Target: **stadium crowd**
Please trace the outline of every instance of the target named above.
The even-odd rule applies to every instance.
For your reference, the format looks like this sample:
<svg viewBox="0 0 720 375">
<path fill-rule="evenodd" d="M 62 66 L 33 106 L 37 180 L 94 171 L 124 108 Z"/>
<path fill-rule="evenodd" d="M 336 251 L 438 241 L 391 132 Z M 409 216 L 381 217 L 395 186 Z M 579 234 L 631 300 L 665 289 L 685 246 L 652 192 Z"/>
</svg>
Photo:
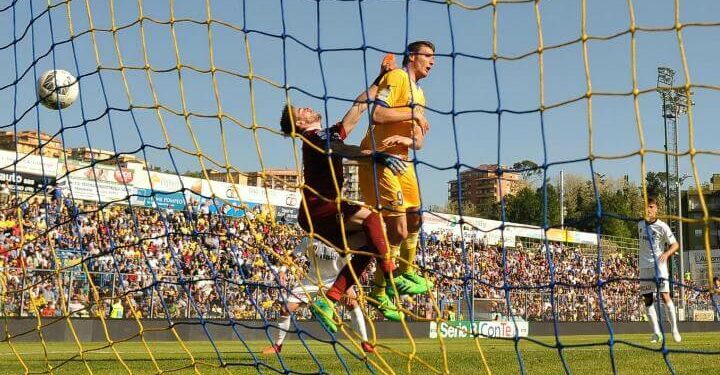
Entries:
<svg viewBox="0 0 720 375">
<path fill-rule="evenodd" d="M 462 280 L 468 275 L 477 282 L 468 284 L 468 293 L 476 299 L 485 300 L 475 311 L 490 317 L 513 314 L 526 320 L 599 321 L 607 318 L 617 321 L 637 321 L 646 319 L 639 291 L 637 260 L 637 254 L 607 250 L 598 264 L 596 248 L 569 246 L 559 243 L 551 243 L 547 246 L 536 242 L 528 245 L 518 242 L 516 247 L 509 247 L 504 250 L 500 247 L 488 245 L 478 240 L 466 240 L 464 244 L 447 233 L 432 233 L 427 236 L 426 251 L 422 252 L 418 263 L 435 272 L 440 280 L 437 300 L 440 307 L 452 306 L 454 311 L 463 311 L 466 296 Z M 712 309 L 711 294 L 703 290 L 688 277 L 685 281 L 686 291 L 686 305 L 691 308 Z M 421 303 L 427 310 L 432 303 L 427 299 Z M 551 295 L 551 279 L 556 287 Z M 597 286 L 601 279 L 603 285 L 600 292 Z M 507 296 L 511 303 L 511 309 L 507 308 Z M 506 298 L 505 285 L 509 286 Z M 503 258 L 506 264 L 503 273 Z"/>
<path fill-rule="evenodd" d="M 279 315 L 281 286 L 292 285 L 306 271 L 307 261 L 303 254 L 294 251 L 304 233 L 296 225 L 276 222 L 272 215 L 258 208 L 248 211 L 243 219 L 210 214 L 209 203 L 189 202 L 190 211 L 176 211 L 113 205 L 100 208 L 96 205 L 78 205 L 55 190 L 44 196 L 21 201 L 2 192 L 0 216 L 0 259 L 2 296 L 0 313 L 10 316 L 60 317 L 65 307 L 74 317 L 96 317 L 191 318 L 202 314 L 205 318 L 274 319 Z M 467 309 L 462 301 L 469 292 L 476 300 L 476 318 L 513 314 L 527 320 L 547 320 L 580 321 L 604 319 L 603 312 L 614 321 L 642 321 L 644 311 L 638 293 L 636 255 L 616 251 L 604 256 L 598 273 L 597 255 L 582 249 L 553 243 L 548 248 L 538 243 L 506 249 L 473 240 L 465 242 L 465 252 L 460 242 L 449 233 L 426 233 L 424 249 L 418 252 L 418 264 L 428 269 L 437 286 L 431 295 L 421 296 L 405 302 L 408 309 L 421 318 L 434 318 L 438 313 L 447 318 L 462 319 Z M 710 293 L 691 290 L 686 294 L 688 306 L 710 306 Z M 370 286 L 372 267 L 360 277 L 363 285 Z M 511 308 L 507 308 L 504 284 L 508 286 Z M 299 311 L 300 317 L 310 318 L 307 308 Z M 555 284 L 554 294 L 549 293 L 551 278 Z M 597 287 L 598 280 L 604 281 L 600 292 Z M 548 260 L 552 260 L 552 279 Z"/>
</svg>

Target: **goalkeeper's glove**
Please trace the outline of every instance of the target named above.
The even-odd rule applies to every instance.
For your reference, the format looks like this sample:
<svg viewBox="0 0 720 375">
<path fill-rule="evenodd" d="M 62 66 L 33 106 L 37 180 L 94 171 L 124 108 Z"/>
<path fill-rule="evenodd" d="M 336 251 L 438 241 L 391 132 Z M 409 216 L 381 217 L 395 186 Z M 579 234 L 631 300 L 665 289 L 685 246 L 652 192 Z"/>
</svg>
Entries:
<svg viewBox="0 0 720 375">
<path fill-rule="evenodd" d="M 375 152 L 373 155 L 373 159 L 389 168 L 395 175 L 401 175 L 405 173 L 407 169 L 407 166 L 405 162 L 399 158 L 392 155 L 381 152 Z"/>
</svg>

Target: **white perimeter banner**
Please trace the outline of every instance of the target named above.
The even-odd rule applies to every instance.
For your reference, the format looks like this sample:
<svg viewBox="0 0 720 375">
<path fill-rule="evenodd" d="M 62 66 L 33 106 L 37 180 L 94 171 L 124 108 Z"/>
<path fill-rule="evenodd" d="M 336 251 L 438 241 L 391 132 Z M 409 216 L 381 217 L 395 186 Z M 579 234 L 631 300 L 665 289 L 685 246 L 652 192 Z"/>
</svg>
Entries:
<svg viewBox="0 0 720 375">
<path fill-rule="evenodd" d="M 300 208 L 300 193 L 291 191 L 268 189 L 261 187 L 233 184 L 216 181 L 204 181 L 202 194 L 205 196 L 218 198 L 232 202 L 236 201 L 262 205 L 270 205 L 280 207 Z"/>
<path fill-rule="evenodd" d="M 692 275 L 693 280 L 703 286 L 706 286 L 708 281 L 708 270 L 707 255 L 705 250 L 692 250 L 688 251 L 689 261 L 689 269 Z M 713 275 L 720 276 L 720 250 L 716 249 L 711 250 L 711 262 L 713 269 Z"/>
<path fill-rule="evenodd" d="M 455 238 L 460 238 L 461 234 L 466 241 L 479 241 L 491 245 L 498 245 L 502 243 L 510 247 L 515 247 L 515 235 L 511 228 L 506 227 L 504 231 L 499 230 L 501 223 L 502 222 L 472 217 L 463 217 L 463 222 L 462 229 L 459 223 L 461 216 L 448 214 L 434 213 L 425 213 L 423 216 L 423 228 L 426 233 L 430 234 L 434 232 L 438 232 L 443 234 L 450 233 Z"/>
<path fill-rule="evenodd" d="M 130 194 L 135 194 L 135 188 L 124 185 L 105 182 L 97 182 L 92 180 L 79 179 L 72 177 L 59 179 L 57 183 L 62 188 L 64 196 L 74 199 L 104 202 L 128 203 L 128 198 Z"/>
<path fill-rule="evenodd" d="M 174 174 L 163 173 L 141 170 L 135 170 L 134 181 L 133 186 L 137 188 L 148 189 L 160 192 L 179 192 L 189 190 L 197 194 L 203 193 L 203 180 L 198 178 L 182 176 Z"/>
<path fill-rule="evenodd" d="M 539 227 L 535 226 L 505 222 L 503 227 L 503 222 L 495 220 L 463 216 L 462 234 L 465 240 L 478 240 L 493 245 L 504 243 L 508 247 L 514 247 L 517 237 L 531 238 L 541 240 L 547 239 L 554 242 L 564 242 L 597 245 L 597 235 L 593 233 L 579 232 L 552 228 L 546 231 Z M 433 232 L 450 233 L 457 238 L 461 236 L 460 216 L 454 215 L 428 212 L 423 215 L 423 228 L 428 234 Z"/>
<path fill-rule="evenodd" d="M 129 195 L 135 194 L 136 190 L 133 185 L 135 175 L 134 171 L 118 167 L 117 165 L 95 164 L 68 159 L 59 159 L 57 165 L 57 184 L 61 186 L 64 196 L 82 200 L 105 202 L 129 203 Z"/>
<path fill-rule="evenodd" d="M 300 193 L 290 191 L 267 189 L 261 187 L 233 184 L 217 181 L 212 181 L 196 178 L 164 173 L 141 171 L 135 171 L 133 187 L 163 192 L 177 192 L 183 190 L 189 190 L 196 194 L 200 194 L 205 197 L 214 197 L 228 202 L 234 205 L 241 203 L 247 203 L 259 205 L 268 205 L 281 207 L 300 208 Z"/>
<path fill-rule="evenodd" d="M 20 153 L 16 154 L 14 151 L 0 150 L 0 169 L 5 171 L 31 174 L 41 176 L 50 176 L 55 177 L 58 161 L 58 159 L 49 157 L 34 155 L 29 155 Z"/>
</svg>

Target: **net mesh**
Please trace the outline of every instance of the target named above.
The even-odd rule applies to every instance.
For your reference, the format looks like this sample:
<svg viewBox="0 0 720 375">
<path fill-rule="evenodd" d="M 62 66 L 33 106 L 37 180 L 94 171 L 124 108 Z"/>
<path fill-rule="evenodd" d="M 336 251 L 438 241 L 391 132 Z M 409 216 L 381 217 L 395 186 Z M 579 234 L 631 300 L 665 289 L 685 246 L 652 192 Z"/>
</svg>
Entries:
<svg viewBox="0 0 720 375">
<path fill-rule="evenodd" d="M 395 373 L 391 359 L 401 358 L 408 371 L 454 372 L 442 334 L 432 357 L 422 357 L 406 320 L 402 324 L 406 338 L 400 346 L 385 340 L 368 318 L 371 339 L 380 349 L 376 356 L 361 355 L 359 335 L 344 323 L 338 335 L 305 330 L 300 319 L 310 317 L 306 309 L 293 316 L 290 334 L 301 341 L 303 358 L 299 365 L 284 357 L 264 358 L 244 332 L 259 331 L 272 343 L 280 307 L 286 305 L 287 287 L 313 273 L 293 251 L 303 234 L 293 223 L 303 212 L 297 189 L 310 188 L 300 180 L 302 138 L 284 138 L 275 123 L 282 103 L 308 103 L 322 109 L 325 126 L 355 99 L 351 94 L 371 84 L 376 63 L 385 51 L 401 54 L 408 42 L 421 37 L 435 40 L 442 86 L 431 80 L 427 110 L 441 154 L 423 151 L 412 155 L 425 198 L 438 191 L 425 189 L 439 178 L 462 180 L 464 172 L 477 170 L 478 148 L 494 151 L 492 178 L 503 181 L 503 173 L 541 172 L 542 203 L 534 219 L 540 224 L 543 271 L 532 283 L 519 283 L 513 265 L 522 252 L 505 244 L 515 225 L 506 221 L 507 200 L 501 199 L 499 226 L 486 229 L 465 218 L 463 183 L 455 184 L 458 217 L 434 213 L 423 203 L 424 220 L 459 223 L 458 267 L 447 273 L 432 266 L 438 240 L 423 235 L 417 264 L 441 286 L 457 288 L 458 310 L 475 322 L 476 298 L 492 296 L 514 327 L 516 369 L 526 372 L 522 340 L 556 350 L 561 372 L 572 373 L 566 352 L 577 347 L 606 347 L 611 371 L 618 372 L 615 354 L 619 344 L 657 352 L 673 374 L 672 352 L 716 355 L 720 352 L 666 346 L 659 348 L 615 338 L 613 320 L 617 307 L 605 305 L 604 297 L 615 284 L 638 282 L 636 278 L 608 273 L 602 240 L 598 242 L 591 267 L 596 275 L 589 284 L 568 283 L 567 270 L 555 268 L 562 258 L 553 254 L 550 232 L 560 225 L 551 219 L 551 178 L 559 169 L 576 167 L 590 175 L 595 209 L 582 219 L 591 222 L 599 237 L 608 222 L 638 220 L 615 212 L 603 204 L 600 173 L 616 168 L 633 169 L 642 177 L 664 155 L 681 157 L 699 194 L 695 217 L 670 214 L 663 219 L 701 225 L 707 283 L 712 284 L 711 230 L 718 222 L 703 193 L 701 167 L 720 154 L 697 134 L 695 107 L 687 105 L 687 128 L 677 152 L 657 147 L 657 132 L 644 126 L 656 89 L 640 72 L 660 60 L 654 55 L 639 63 L 640 40 L 658 49 L 673 49 L 671 60 L 680 68 L 678 91 L 705 101 L 720 89 L 703 66 L 695 80 L 689 60 L 687 34 L 713 35 L 720 22 L 685 21 L 680 0 L 661 5 L 674 16 L 653 27 L 637 21 L 637 1 L 598 5 L 583 0 L 574 5 L 576 21 L 561 20 L 556 8 L 542 1 L 450 1 L 360 2 L 352 1 L 256 2 L 95 2 L 87 1 L 5 1 L 0 7 L 0 21 L 8 30 L 0 39 L 0 102 L 0 123 L 9 149 L 0 166 L 15 181 L 2 199 L 4 237 L 0 285 L 5 337 L 15 372 L 54 373 L 69 369 L 95 374 L 106 367 L 92 360 L 99 354 L 129 374 L 147 371 L 135 359 L 149 360 L 154 373 L 188 370 L 197 373 L 247 371 L 289 373 L 348 372 Z M 605 321 L 609 340 L 580 344 L 563 342 L 559 297 L 572 288 L 592 291 L 599 320 Z M 37 79 L 48 69 L 65 69 L 77 76 L 81 95 L 71 107 L 55 112 L 42 107 L 36 93 Z M 539 298 L 550 305 L 546 316 L 555 324 L 553 342 L 518 336 L 518 299 Z M 463 231 L 501 232 L 496 256 L 499 284 L 484 277 L 494 267 L 476 260 L 490 255 L 466 240 Z M 418 321 L 446 322 L 443 291 L 424 298 L 427 316 L 409 306 L 407 315 Z M 45 334 L 65 324 L 73 349 L 58 352 Z M 534 149 L 538 167 L 511 170 L 503 165 L 523 155 L 522 148 Z M 194 351 L 180 331 L 185 326 L 199 327 L 205 347 Z M 112 334 L 114 313 L 132 320 L 137 326 L 119 337 Z M 90 338 L 76 329 L 82 318 L 96 318 L 100 334 Z M 482 333 L 471 331 L 482 371 L 492 373 L 482 349 Z M 610 54 L 622 49 L 620 64 L 591 58 L 591 47 Z M 589 14 L 609 9 L 617 19 L 589 18 Z M 28 356 L 23 341 L 36 341 L 42 349 Z M 292 164 L 289 180 L 271 167 Z M 577 58 L 581 69 L 569 69 L 560 59 Z M 618 133 L 635 141 L 612 148 Z M 584 153 L 562 144 L 571 140 L 588 147 Z M 362 290 L 359 300 L 369 319 L 376 313 L 366 304 Z M 231 330 L 232 342 L 217 339 L 219 330 Z M 623 132 L 607 124 L 608 118 L 624 123 Z M 698 60 L 715 60 L 702 52 L 691 45 Z M 621 80 L 608 78 L 617 67 L 623 71 Z M 316 353 L 330 347 L 332 360 Z M 689 285 L 687 289 L 707 294 L 703 287 Z M 366 284 L 367 274 L 353 276 Z M 141 343 L 129 351 L 126 342 Z M 559 22 L 573 27 L 547 26 Z"/>
</svg>

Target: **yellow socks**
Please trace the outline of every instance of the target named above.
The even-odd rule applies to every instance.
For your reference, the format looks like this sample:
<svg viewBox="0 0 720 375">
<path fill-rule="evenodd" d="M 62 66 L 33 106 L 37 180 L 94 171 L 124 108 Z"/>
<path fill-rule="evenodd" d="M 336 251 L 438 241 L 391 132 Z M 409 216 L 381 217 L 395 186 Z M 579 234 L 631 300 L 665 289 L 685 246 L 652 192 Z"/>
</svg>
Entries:
<svg viewBox="0 0 720 375">
<path fill-rule="evenodd" d="M 407 238 L 401 243 L 400 248 L 400 258 L 402 259 L 399 263 L 399 269 L 398 267 L 399 275 L 409 271 L 414 271 L 414 267 L 417 250 L 417 247 L 419 239 L 419 232 L 414 232 L 408 234 Z"/>
<path fill-rule="evenodd" d="M 372 292 L 373 294 L 380 295 L 385 294 L 385 289 L 387 285 L 387 281 L 385 275 L 383 271 L 380 267 L 376 267 L 374 278 L 374 286 Z M 397 257 L 398 253 L 401 252 L 401 245 L 392 246 L 394 245 L 389 245 L 389 249 L 391 257 L 393 258 Z"/>
</svg>

